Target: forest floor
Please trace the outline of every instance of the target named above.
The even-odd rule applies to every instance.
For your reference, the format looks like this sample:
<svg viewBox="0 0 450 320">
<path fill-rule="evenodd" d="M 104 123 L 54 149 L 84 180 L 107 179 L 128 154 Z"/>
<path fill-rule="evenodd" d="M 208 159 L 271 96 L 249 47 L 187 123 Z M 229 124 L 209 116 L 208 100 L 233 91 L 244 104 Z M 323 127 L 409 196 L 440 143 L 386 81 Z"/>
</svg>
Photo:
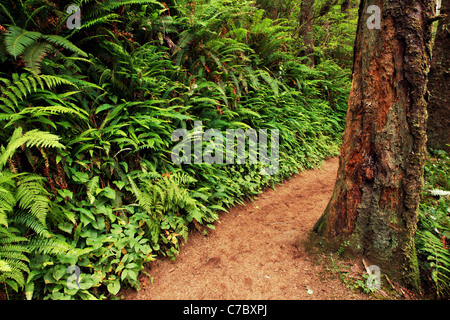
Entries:
<svg viewBox="0 0 450 320">
<path fill-rule="evenodd" d="M 216 230 L 209 230 L 206 237 L 197 231 L 190 234 L 187 243 L 181 246 L 179 255 L 176 260 L 162 259 L 152 262 L 147 271 L 150 276 L 141 276 L 141 290 L 137 291 L 128 289 L 122 291 L 123 299 L 134 300 L 268 300 L 347 299 L 369 299 L 374 298 L 356 289 L 349 289 L 344 282 L 338 278 L 342 271 L 337 272 L 320 258 L 320 254 L 311 252 L 306 245 L 310 232 L 326 207 L 333 191 L 338 165 L 338 158 L 333 158 L 324 162 L 321 168 L 305 171 L 294 176 L 274 189 L 269 189 L 261 194 L 252 202 L 231 208 L 228 213 L 221 214 L 220 220 L 215 224 Z M 356 262 L 348 268 L 346 275 L 352 278 L 352 273 L 357 277 L 363 273 L 362 262 Z"/>
</svg>

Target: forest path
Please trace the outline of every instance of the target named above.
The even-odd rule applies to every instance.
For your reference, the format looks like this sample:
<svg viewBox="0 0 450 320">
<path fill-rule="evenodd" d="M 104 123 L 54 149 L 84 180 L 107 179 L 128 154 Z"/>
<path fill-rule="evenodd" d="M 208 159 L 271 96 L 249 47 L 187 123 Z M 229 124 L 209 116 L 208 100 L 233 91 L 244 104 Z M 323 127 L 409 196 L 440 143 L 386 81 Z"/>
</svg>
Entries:
<svg viewBox="0 0 450 320">
<path fill-rule="evenodd" d="M 270 300 L 337 299 L 368 299 L 362 294 L 358 294 L 346 288 L 344 283 L 328 272 L 300 244 L 307 238 L 310 231 L 325 209 L 332 194 L 338 167 L 338 158 L 333 158 L 324 162 L 321 168 L 306 171 L 296 175 L 275 189 L 270 189 L 259 195 L 257 199 L 244 205 L 237 206 L 222 214 L 215 230 L 209 230 L 207 236 L 203 236 L 199 232 L 191 233 L 186 244 L 181 246 L 179 256 L 175 261 L 159 260 L 152 263 L 148 272 L 154 279 L 153 284 L 148 276 L 143 277 L 141 291 L 126 290 L 122 292 L 125 299 L 168 300 Z"/>
</svg>

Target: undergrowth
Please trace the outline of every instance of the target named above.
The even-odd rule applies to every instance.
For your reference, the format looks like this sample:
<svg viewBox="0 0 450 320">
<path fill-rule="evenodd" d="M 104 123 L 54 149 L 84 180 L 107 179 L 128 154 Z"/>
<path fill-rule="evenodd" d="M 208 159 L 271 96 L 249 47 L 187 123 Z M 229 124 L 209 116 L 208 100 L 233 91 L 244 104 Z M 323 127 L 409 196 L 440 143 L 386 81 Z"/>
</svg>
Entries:
<svg viewBox="0 0 450 320">
<path fill-rule="evenodd" d="M 422 193 L 419 214 L 418 228 L 415 239 L 421 271 L 423 286 L 426 294 L 442 299 L 448 299 L 450 296 L 450 168 L 450 157 L 445 151 L 439 150 L 432 150 L 425 168 L 425 185 Z"/>
<path fill-rule="evenodd" d="M 176 258 L 180 244 L 186 240 L 191 227 L 212 228 L 220 213 L 274 185 L 302 169 L 312 168 L 326 158 L 337 154 L 344 126 L 351 72 L 326 59 L 314 68 L 304 65 L 293 47 L 293 26 L 286 20 L 272 20 L 253 2 L 244 0 L 222 1 L 191 1 L 119 0 L 104 2 L 90 0 L 76 1 L 84 14 L 81 29 L 68 30 L 64 25 L 68 17 L 64 1 L 24 0 L 18 6 L 15 1 L 2 1 L 0 12 L 0 285 L 1 298 L 36 299 L 113 299 L 125 285 L 139 289 L 138 276 L 149 262 L 162 256 Z M 227 129 L 280 130 L 279 169 L 275 176 L 261 176 L 261 164 L 210 165 L 205 163 L 175 165 L 171 160 L 171 151 L 175 145 L 171 135 L 177 128 L 193 132 L 195 121 L 202 121 L 205 130 L 213 128 L 225 133 Z"/>
</svg>

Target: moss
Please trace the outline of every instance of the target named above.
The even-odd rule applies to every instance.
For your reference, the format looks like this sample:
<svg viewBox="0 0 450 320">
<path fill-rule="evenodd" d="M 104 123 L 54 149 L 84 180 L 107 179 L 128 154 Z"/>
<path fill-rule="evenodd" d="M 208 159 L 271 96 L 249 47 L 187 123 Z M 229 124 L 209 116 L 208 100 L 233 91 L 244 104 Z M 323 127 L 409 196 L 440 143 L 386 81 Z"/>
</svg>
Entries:
<svg viewBox="0 0 450 320">
<path fill-rule="evenodd" d="M 402 264 L 404 265 L 403 273 L 401 275 L 402 280 L 417 292 L 415 293 L 419 293 L 421 289 L 420 275 L 416 249 L 415 246 L 414 241 L 411 241 L 405 246 L 404 255 L 406 261 Z"/>
</svg>

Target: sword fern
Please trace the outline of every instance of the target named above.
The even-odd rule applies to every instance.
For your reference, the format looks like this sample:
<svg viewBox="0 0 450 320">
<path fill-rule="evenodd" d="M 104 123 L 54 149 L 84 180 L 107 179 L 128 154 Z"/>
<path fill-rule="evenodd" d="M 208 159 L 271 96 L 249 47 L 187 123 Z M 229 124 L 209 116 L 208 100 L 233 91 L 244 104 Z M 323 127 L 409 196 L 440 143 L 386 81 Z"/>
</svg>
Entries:
<svg viewBox="0 0 450 320">
<path fill-rule="evenodd" d="M 34 31 L 29 31 L 16 26 L 9 26 L 7 30 L 4 34 L 4 42 L 6 47 L 6 51 L 14 57 L 15 59 L 22 55 L 25 62 L 26 67 L 36 73 L 40 73 L 40 65 L 43 58 L 54 45 L 61 47 L 83 57 L 87 57 L 87 54 L 82 50 L 65 38 L 57 35 L 43 35 L 42 33 Z M 40 39 L 43 42 L 39 42 Z"/>
</svg>

